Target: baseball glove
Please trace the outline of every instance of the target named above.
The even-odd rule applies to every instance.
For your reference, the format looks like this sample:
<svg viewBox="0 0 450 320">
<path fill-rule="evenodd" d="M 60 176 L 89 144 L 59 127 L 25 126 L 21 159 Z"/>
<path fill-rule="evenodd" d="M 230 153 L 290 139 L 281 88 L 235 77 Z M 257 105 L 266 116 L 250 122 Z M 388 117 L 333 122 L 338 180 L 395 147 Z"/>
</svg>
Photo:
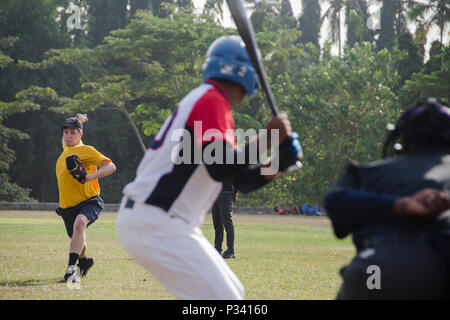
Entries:
<svg viewBox="0 0 450 320">
<path fill-rule="evenodd" d="M 86 181 L 86 177 L 87 173 L 83 166 L 79 157 L 75 154 L 74 155 L 68 156 L 66 159 L 66 165 L 69 172 L 73 177 L 81 183 L 84 184 Z"/>
</svg>

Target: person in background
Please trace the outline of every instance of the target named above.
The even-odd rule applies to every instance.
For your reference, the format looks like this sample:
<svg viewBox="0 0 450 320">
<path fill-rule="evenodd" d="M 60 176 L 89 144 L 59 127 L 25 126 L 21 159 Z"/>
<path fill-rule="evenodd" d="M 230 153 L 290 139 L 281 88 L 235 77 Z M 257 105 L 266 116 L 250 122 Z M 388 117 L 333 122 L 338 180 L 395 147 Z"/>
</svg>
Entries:
<svg viewBox="0 0 450 320">
<path fill-rule="evenodd" d="M 221 254 L 224 259 L 235 258 L 234 244 L 235 236 L 235 231 L 232 217 L 233 213 L 233 204 L 237 199 L 237 193 L 231 180 L 227 180 L 222 183 L 223 186 L 221 191 L 212 208 L 212 217 L 215 234 L 214 245 L 217 251 Z M 226 239 L 227 249 L 222 255 L 222 245 L 224 237 L 224 228 L 226 233 Z"/>
<path fill-rule="evenodd" d="M 291 215 L 300 215 L 302 214 L 299 208 L 295 203 L 291 208 L 289 212 L 290 212 Z"/>
<path fill-rule="evenodd" d="M 189 93 L 178 104 L 162 126 L 138 167 L 135 179 L 125 186 L 116 226 L 118 240 L 133 259 L 148 271 L 170 292 L 179 299 L 196 300 L 238 300 L 244 298 L 244 287 L 220 254 L 203 234 L 200 228 L 206 215 L 221 191 L 223 181 L 232 180 L 236 190 L 245 194 L 263 187 L 296 163 L 301 152 L 301 146 L 297 135 L 293 133 L 286 114 L 281 114 L 270 119 L 266 127 L 271 136 L 269 148 L 279 147 L 279 170 L 269 174 L 262 174 L 268 166 L 255 164 L 249 156 L 251 148 L 261 154 L 262 141 L 268 141 L 267 133 L 263 133 L 240 149 L 235 144 L 233 110 L 248 96 L 253 94 L 258 84 L 258 77 L 241 38 L 236 36 L 224 36 L 213 42 L 207 52 L 203 72 L 203 83 Z M 197 153 L 204 159 L 209 150 L 218 150 L 213 161 L 192 161 Z M 184 158 L 187 153 L 193 156 Z"/>
<path fill-rule="evenodd" d="M 310 216 L 314 215 L 314 211 L 311 209 L 309 205 L 305 203 L 303 207 L 303 213 L 304 211 L 305 215 Z"/>
<path fill-rule="evenodd" d="M 86 256 L 87 249 L 86 234 L 86 229 L 98 219 L 105 205 L 100 195 L 100 186 L 98 180 L 115 172 L 116 168 L 113 162 L 108 158 L 91 146 L 83 144 L 81 139 L 83 135 L 83 123 L 88 120 L 86 115 L 77 114 L 76 117 L 66 119 L 62 127 L 63 134 L 62 141 L 63 150 L 56 162 L 56 174 L 59 192 L 59 206 L 55 211 L 63 219 L 68 236 L 71 240 L 70 243 L 68 265 L 64 277 L 64 281 L 80 282 L 80 278 L 85 276 L 94 263 L 94 259 Z"/>
</svg>

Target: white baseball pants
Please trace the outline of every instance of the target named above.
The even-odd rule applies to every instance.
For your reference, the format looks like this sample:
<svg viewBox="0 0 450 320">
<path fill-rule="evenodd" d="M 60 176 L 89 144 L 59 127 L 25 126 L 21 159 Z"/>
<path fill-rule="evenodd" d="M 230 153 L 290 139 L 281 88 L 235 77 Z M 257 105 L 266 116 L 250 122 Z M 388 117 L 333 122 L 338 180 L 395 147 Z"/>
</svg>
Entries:
<svg viewBox="0 0 450 320">
<path fill-rule="evenodd" d="M 158 207 L 136 202 L 132 208 L 125 208 L 126 197 L 123 197 L 116 223 L 117 238 L 123 247 L 137 263 L 141 265 L 149 272 L 169 291 L 177 298 L 188 300 L 240 300 L 244 298 L 244 289 L 241 283 L 222 257 L 204 236 L 199 227 L 194 227 L 177 217 L 171 217 Z"/>
</svg>

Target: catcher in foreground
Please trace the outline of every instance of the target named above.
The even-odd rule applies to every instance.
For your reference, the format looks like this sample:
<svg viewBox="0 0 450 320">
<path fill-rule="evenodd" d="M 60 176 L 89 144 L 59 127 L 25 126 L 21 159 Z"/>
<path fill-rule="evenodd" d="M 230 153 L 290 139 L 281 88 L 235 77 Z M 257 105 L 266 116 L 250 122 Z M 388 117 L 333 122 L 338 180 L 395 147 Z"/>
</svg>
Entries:
<svg viewBox="0 0 450 320">
<path fill-rule="evenodd" d="M 98 179 L 109 175 L 115 172 L 116 168 L 112 161 L 91 146 L 84 145 L 81 139 L 83 135 L 83 122 L 87 121 L 87 115 L 77 114 L 76 117 L 66 119 L 62 127 L 63 131 L 62 143 L 63 151 L 56 162 L 56 171 L 59 193 L 59 206 L 56 210 L 57 214 L 62 217 L 68 235 L 71 240 L 70 244 L 68 265 L 63 281 L 80 283 L 80 277 L 85 276 L 94 263 L 94 259 L 86 257 L 86 230 L 89 225 L 96 221 L 103 209 L 104 203 L 100 196 L 100 188 Z"/>
<path fill-rule="evenodd" d="M 344 238 L 351 233 L 357 253 L 350 263 L 341 270 L 343 283 L 337 296 L 339 300 L 361 299 L 366 300 L 376 299 L 389 300 L 441 300 L 450 298 L 450 198 L 448 188 L 450 184 L 450 108 L 435 98 L 430 98 L 405 111 L 398 121 L 393 131 L 388 134 L 383 150 L 383 160 L 375 161 L 365 164 L 353 162 L 349 163 L 343 175 L 326 196 L 324 202 L 326 210 L 332 222 L 335 235 L 339 238 Z"/>
</svg>

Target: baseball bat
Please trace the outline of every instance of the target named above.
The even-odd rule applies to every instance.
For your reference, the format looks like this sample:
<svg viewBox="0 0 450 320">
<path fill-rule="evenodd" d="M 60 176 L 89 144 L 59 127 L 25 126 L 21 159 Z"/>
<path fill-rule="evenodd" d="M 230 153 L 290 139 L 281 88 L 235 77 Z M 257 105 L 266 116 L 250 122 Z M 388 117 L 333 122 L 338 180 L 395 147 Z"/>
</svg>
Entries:
<svg viewBox="0 0 450 320">
<path fill-rule="evenodd" d="M 277 116 L 279 112 L 267 81 L 267 77 L 263 65 L 260 51 L 257 45 L 252 24 L 247 16 L 241 0 L 227 0 L 228 6 L 241 36 L 244 42 L 251 61 L 258 75 L 262 89 L 266 95 L 269 105 L 274 116 Z"/>
<path fill-rule="evenodd" d="M 227 3 L 240 35 L 246 46 L 246 49 L 250 59 L 259 77 L 261 87 L 265 94 L 271 110 L 274 116 L 278 116 L 279 112 L 272 94 L 263 65 L 261 54 L 256 41 L 253 26 L 247 15 L 241 0 L 227 0 Z M 289 171 L 295 170 L 302 167 L 301 161 L 297 161 L 297 163 L 291 167 Z M 304 156 L 301 152 L 298 155 L 299 160 Z"/>
</svg>

